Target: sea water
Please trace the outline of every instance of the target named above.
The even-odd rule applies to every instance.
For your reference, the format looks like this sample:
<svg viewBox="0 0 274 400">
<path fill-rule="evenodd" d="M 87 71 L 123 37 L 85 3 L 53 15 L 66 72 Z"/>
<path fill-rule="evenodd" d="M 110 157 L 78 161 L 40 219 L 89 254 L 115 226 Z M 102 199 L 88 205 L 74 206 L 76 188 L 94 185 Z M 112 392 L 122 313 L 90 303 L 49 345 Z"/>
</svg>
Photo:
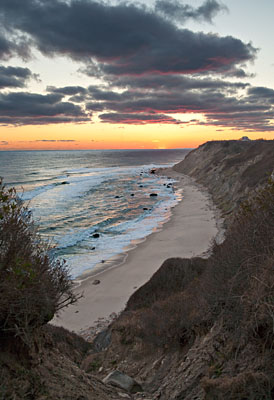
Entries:
<svg viewBox="0 0 274 400">
<path fill-rule="evenodd" d="M 183 159 L 188 150 L 178 149 L 174 150 L 104 150 L 70 151 L 0 151 L 0 175 L 7 187 L 15 187 L 19 196 L 23 199 L 31 210 L 42 237 L 54 246 L 52 257 L 67 260 L 73 279 L 88 271 L 96 272 L 103 264 L 107 267 L 109 261 L 131 247 L 135 243 L 142 240 L 161 226 L 170 216 L 170 210 L 182 199 L 182 193 L 167 185 L 174 182 L 167 177 L 150 174 L 153 168 L 172 166 Z M 152 197 L 151 192 L 158 195 Z"/>
</svg>

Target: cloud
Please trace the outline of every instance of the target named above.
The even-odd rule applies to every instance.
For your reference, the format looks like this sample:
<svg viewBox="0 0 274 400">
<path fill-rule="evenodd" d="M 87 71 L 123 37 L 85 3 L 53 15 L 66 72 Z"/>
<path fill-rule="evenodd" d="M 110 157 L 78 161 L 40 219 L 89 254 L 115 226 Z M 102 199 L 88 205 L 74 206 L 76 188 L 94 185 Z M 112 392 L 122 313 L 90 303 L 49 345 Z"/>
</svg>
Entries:
<svg viewBox="0 0 274 400">
<path fill-rule="evenodd" d="M 160 114 L 137 114 L 131 113 L 127 114 L 115 113 L 106 113 L 104 114 L 100 114 L 99 116 L 102 122 L 108 123 L 125 124 L 132 124 L 137 125 L 152 124 L 156 123 L 159 124 L 179 124 L 182 122 L 166 115 Z"/>
<path fill-rule="evenodd" d="M 88 91 L 92 101 L 87 98 L 86 108 L 95 111 L 106 111 L 99 116 L 103 122 L 124 124 L 179 123 L 176 114 L 191 113 L 199 113 L 204 115 L 205 122 L 195 119 L 191 120 L 190 124 L 225 127 L 256 131 L 270 131 L 274 130 L 273 120 L 274 116 L 273 102 L 274 90 L 266 88 L 255 88 L 243 82 L 233 82 L 210 79 L 203 79 L 175 76 L 147 76 L 134 78 L 122 77 L 113 81 L 113 89 L 109 86 L 108 90 L 93 87 Z M 126 90 L 113 93 L 116 84 L 120 88 L 126 85 Z M 165 114 L 174 114 L 170 116 Z"/>
<path fill-rule="evenodd" d="M 65 96 L 74 96 L 78 94 L 84 94 L 88 91 L 86 89 L 80 86 L 69 86 L 58 88 L 54 86 L 47 86 L 47 92 L 56 93 L 61 94 Z"/>
<path fill-rule="evenodd" d="M 5 146 L 9 144 L 9 142 L 5 141 L 0 141 L 0 145 L 3 146 Z"/>
<path fill-rule="evenodd" d="M 223 128 L 251 130 L 273 130 L 273 116 L 274 90 L 262 87 L 254 87 L 243 81 L 229 81 L 229 77 L 246 78 L 245 63 L 254 59 L 257 50 L 251 45 L 231 36 L 222 37 L 218 35 L 190 31 L 175 24 L 178 19 L 182 22 L 189 18 L 210 22 L 218 12 L 224 11 L 225 7 L 218 0 L 206 0 L 197 8 L 179 1 L 158 0 L 154 10 L 141 5 L 121 2 L 117 5 L 89 0 L 0 0 L 0 57 L 7 58 L 15 54 L 28 57 L 32 48 L 38 49 L 47 56 L 63 55 L 79 61 L 86 74 L 99 77 L 104 84 L 85 87 L 79 86 L 47 87 L 48 94 L 44 95 L 24 92 L 0 93 L 0 124 L 25 125 L 90 122 L 92 113 L 98 113 L 102 123 L 125 124 L 185 124 L 177 118 L 180 113 L 201 113 L 204 117 L 203 122 L 196 119 L 186 123 L 207 125 Z M 32 76 L 28 68 L 0 67 L 0 88 L 22 88 Z"/>
<path fill-rule="evenodd" d="M 274 90 L 269 88 L 263 87 L 250 87 L 248 91 L 248 92 L 252 99 L 256 100 L 257 99 L 264 99 L 274 103 Z"/>
<path fill-rule="evenodd" d="M 13 46 L 12 43 L 5 38 L 3 34 L 2 36 L 0 32 L 0 59 L 7 59 L 11 54 Z"/>
<path fill-rule="evenodd" d="M 72 103 L 61 101 L 63 95 L 57 94 L 51 94 L 45 95 L 23 92 L 13 92 L 15 93 L 0 94 L 0 124 L 27 125 L 54 123 L 83 122 L 89 121 L 88 117 L 79 106 Z"/>
<path fill-rule="evenodd" d="M 67 140 L 59 140 L 43 139 L 39 139 L 41 140 L 36 140 L 36 142 L 76 142 L 76 140 L 69 140 L 71 139 Z"/>
<path fill-rule="evenodd" d="M 207 22 L 212 23 L 212 19 L 221 11 L 228 11 L 228 8 L 219 2 L 215 0 L 206 0 L 200 7 L 196 8 L 190 5 L 177 1 L 157 0 L 155 4 L 155 10 L 171 20 L 175 20 L 182 23 L 189 19 L 199 20 L 203 20 Z"/>
<path fill-rule="evenodd" d="M 178 73 L 187 74 L 191 73 L 222 72 L 233 70 L 237 71 L 237 66 L 254 59 L 256 51 L 252 45 L 230 36 L 222 37 L 212 34 L 196 33 L 186 29 L 178 29 L 173 23 L 150 11 L 144 7 L 123 3 L 116 5 L 83 0 L 72 0 L 68 2 L 63 2 L 56 0 L 24 0 L 24 2 L 16 0 L 1 0 L 0 9 L 0 19 L 4 29 L 14 33 L 19 32 L 23 35 L 27 35 L 33 46 L 37 47 L 42 53 L 49 55 L 62 54 L 86 63 L 86 72 L 94 75 L 94 59 L 101 73 L 118 75 L 122 74 L 137 75 L 148 73 L 171 74 Z M 196 12 L 200 15 L 210 18 L 218 7 L 218 3 L 212 0 L 204 3 Z"/>
<path fill-rule="evenodd" d="M 25 86 L 27 81 L 31 78 L 36 78 L 28 68 L 15 67 L 9 66 L 8 67 L 0 66 L 0 89 L 7 88 L 20 88 Z"/>
<path fill-rule="evenodd" d="M 4 22 L 3 20 L 0 29 L 0 60 L 7 60 L 13 56 L 16 55 L 20 56 L 22 59 L 26 60 L 30 58 L 30 40 L 26 36 L 15 31 L 12 33 L 8 28 L 4 33 Z M 0 5 L 0 14 L 1 12 L 1 3 Z M 6 37 L 9 36 L 9 39 Z"/>
<path fill-rule="evenodd" d="M 121 88 L 155 90 L 178 90 L 201 89 L 228 89 L 232 90 L 243 89 L 251 84 L 244 82 L 231 82 L 226 80 L 207 78 L 202 78 L 178 75 L 158 75 L 148 74 L 150 75 L 138 76 L 122 76 L 114 79 L 110 78 L 108 81 L 110 86 Z"/>
</svg>

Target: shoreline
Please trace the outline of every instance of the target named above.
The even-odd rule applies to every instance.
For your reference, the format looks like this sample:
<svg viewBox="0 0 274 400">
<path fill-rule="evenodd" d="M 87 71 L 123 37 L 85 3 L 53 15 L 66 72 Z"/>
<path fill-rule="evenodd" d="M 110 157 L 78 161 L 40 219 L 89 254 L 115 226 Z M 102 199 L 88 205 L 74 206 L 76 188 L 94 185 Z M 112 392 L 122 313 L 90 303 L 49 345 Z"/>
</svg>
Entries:
<svg viewBox="0 0 274 400">
<path fill-rule="evenodd" d="M 97 326 L 101 327 L 112 320 L 115 316 L 123 310 L 129 298 L 135 290 L 147 282 L 167 258 L 179 257 L 184 258 L 199 256 L 207 257 L 211 242 L 220 232 L 220 226 L 217 213 L 209 194 L 192 179 L 187 176 L 169 169 L 159 169 L 159 175 L 167 175 L 177 180 L 176 189 L 183 189 L 183 198 L 177 205 L 172 208 L 170 218 L 162 223 L 156 231 L 136 243 L 122 254 L 109 262 L 113 265 L 104 265 L 103 270 L 84 274 L 75 280 L 76 285 L 75 292 L 85 294 L 77 303 L 61 311 L 59 317 L 55 317 L 51 323 L 68 329 L 86 337 L 88 332 Z M 94 285 L 95 277 L 99 283 Z"/>
</svg>

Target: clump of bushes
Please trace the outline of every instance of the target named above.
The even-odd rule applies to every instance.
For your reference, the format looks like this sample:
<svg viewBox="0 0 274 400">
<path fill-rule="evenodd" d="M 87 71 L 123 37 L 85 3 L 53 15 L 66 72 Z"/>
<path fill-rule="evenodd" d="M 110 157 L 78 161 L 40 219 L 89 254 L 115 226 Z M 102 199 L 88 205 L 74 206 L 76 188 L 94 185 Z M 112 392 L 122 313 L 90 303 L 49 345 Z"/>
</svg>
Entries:
<svg viewBox="0 0 274 400">
<path fill-rule="evenodd" d="M 262 190 L 258 191 L 247 201 L 242 204 L 227 232 L 227 237 L 223 244 L 214 246 L 212 255 L 204 278 L 206 290 L 206 294 L 209 310 L 213 318 L 222 314 L 226 326 L 241 334 L 246 334 L 248 330 L 264 332 L 265 340 L 271 341 L 274 347 L 274 182 L 271 178 Z"/>
<path fill-rule="evenodd" d="M 15 189 L 6 189 L 0 179 L 0 337 L 18 337 L 23 340 L 25 344 L 31 345 L 34 332 L 53 318 L 54 314 L 68 305 L 77 301 L 77 296 L 73 293 L 72 284 L 65 260 L 54 260 L 49 256 L 50 246 L 42 241 L 38 233 L 30 211 L 17 196 Z"/>
</svg>

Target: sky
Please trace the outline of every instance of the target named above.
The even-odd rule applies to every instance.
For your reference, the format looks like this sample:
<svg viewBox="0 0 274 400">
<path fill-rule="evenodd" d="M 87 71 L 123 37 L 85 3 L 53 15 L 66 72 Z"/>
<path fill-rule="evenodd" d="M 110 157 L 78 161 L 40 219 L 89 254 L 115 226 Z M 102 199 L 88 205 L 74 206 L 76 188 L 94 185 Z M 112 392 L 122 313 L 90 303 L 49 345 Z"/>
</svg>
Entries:
<svg viewBox="0 0 274 400">
<path fill-rule="evenodd" d="M 191 148 L 209 140 L 240 139 L 243 135 L 253 139 L 274 139 L 274 56 L 273 47 L 274 27 L 273 22 L 274 0 L 188 0 L 123 1 L 117 0 L 0 0 L 0 150 L 69 149 Z"/>
</svg>

